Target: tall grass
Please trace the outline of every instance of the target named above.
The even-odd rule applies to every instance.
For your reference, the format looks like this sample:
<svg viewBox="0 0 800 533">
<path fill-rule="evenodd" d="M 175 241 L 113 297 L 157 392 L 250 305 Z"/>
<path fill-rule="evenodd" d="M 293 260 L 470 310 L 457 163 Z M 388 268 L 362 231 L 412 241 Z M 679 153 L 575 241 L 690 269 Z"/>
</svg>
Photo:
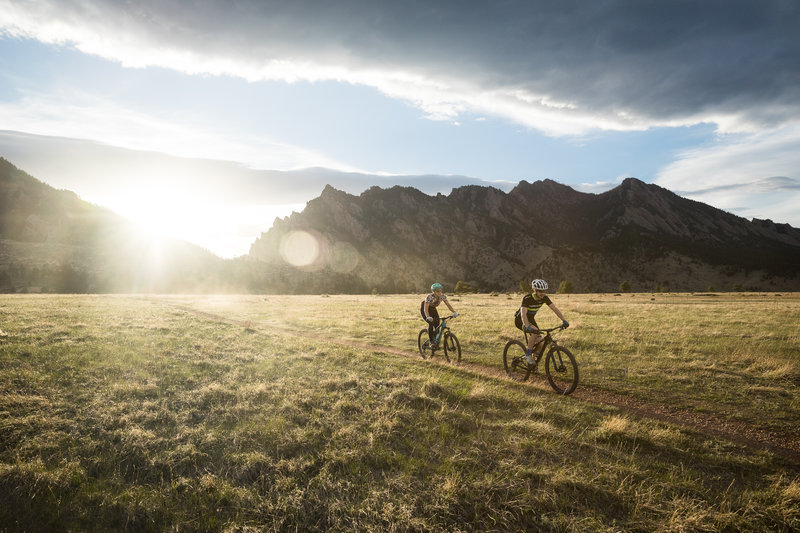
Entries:
<svg viewBox="0 0 800 533">
<path fill-rule="evenodd" d="M 326 299 L 269 297 L 174 299 L 180 303 L 243 321 L 239 326 L 181 311 L 165 302 L 119 297 L 65 297 L 3 296 L 0 303 L 0 429 L 0 531 L 281 531 L 285 530 L 444 531 L 538 530 L 549 531 L 787 531 L 800 528 L 800 466 L 768 454 L 749 450 L 670 425 L 625 417 L 614 409 L 586 404 L 521 385 L 415 359 L 268 332 L 270 324 L 320 331 L 320 337 L 364 339 L 410 349 L 422 320 L 401 315 L 416 301 L 411 298 L 332 297 Z M 465 319 L 453 323 L 467 355 L 494 366 L 490 352 L 469 352 L 483 326 L 489 343 L 512 330 L 490 334 L 482 315 L 500 321 L 502 305 L 517 302 L 464 298 L 454 303 Z M 614 307 L 614 301 L 569 300 L 558 301 L 576 327 L 564 341 L 581 347 L 580 324 L 593 314 L 578 311 L 579 305 L 598 312 Z M 762 378 L 760 367 L 751 361 L 740 373 Z M 630 373 L 644 373 L 646 363 L 637 361 Z"/>
</svg>

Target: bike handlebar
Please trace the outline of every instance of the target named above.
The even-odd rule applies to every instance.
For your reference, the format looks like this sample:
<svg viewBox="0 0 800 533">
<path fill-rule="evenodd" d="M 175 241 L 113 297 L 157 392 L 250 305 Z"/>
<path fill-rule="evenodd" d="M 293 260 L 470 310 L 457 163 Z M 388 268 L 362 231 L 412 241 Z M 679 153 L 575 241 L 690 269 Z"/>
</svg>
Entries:
<svg viewBox="0 0 800 533">
<path fill-rule="evenodd" d="M 532 331 L 531 333 L 550 333 L 557 330 L 566 329 L 564 325 L 563 324 L 555 327 L 549 328 L 540 328 L 537 330 Z"/>
<path fill-rule="evenodd" d="M 447 320 L 453 318 L 457 318 L 453 315 L 449 315 L 451 316 L 441 317 L 440 316 L 440 320 Z"/>
</svg>

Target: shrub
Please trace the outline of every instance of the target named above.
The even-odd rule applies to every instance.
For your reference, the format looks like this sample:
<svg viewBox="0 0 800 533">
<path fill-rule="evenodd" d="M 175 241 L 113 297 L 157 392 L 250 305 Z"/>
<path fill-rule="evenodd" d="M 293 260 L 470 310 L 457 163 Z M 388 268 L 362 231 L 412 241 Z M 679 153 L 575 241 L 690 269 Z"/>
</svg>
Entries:
<svg viewBox="0 0 800 533">
<path fill-rule="evenodd" d="M 472 286 L 464 282 L 459 280 L 456 284 L 454 290 L 456 294 L 479 292 L 477 287 Z"/>
</svg>

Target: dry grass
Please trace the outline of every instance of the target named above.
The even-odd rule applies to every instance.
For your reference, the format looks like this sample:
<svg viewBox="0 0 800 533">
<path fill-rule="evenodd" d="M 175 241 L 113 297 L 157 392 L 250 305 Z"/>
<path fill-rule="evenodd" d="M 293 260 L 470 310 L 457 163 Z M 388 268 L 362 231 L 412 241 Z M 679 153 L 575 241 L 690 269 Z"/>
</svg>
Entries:
<svg viewBox="0 0 800 533">
<path fill-rule="evenodd" d="M 0 298 L 0 320 L 7 335 L 0 342 L 0 530 L 280 531 L 284 530 L 383 531 L 535 530 L 554 531 L 786 531 L 800 529 L 798 506 L 800 467 L 765 453 L 757 453 L 674 426 L 621 416 L 615 409 L 592 406 L 522 386 L 423 361 L 267 332 L 269 324 L 324 329 L 324 335 L 373 341 L 410 349 L 421 321 L 400 315 L 417 302 L 414 298 L 329 297 L 318 307 L 310 297 L 175 298 L 176 302 L 241 320 L 249 326 L 227 324 L 187 313 L 163 303 L 122 297 L 24 297 Z M 465 315 L 453 324 L 468 357 L 496 366 L 489 353 L 469 351 L 479 339 L 487 346 L 506 333 L 504 298 L 462 297 L 455 307 Z M 559 301 L 575 325 L 563 338 L 586 354 L 594 321 L 608 311 L 637 314 L 609 298 L 596 304 L 588 298 Z M 741 396 L 789 394 L 753 360 L 740 363 L 729 386 L 755 387 Z M 660 386 L 644 357 L 657 344 L 651 340 L 628 369 L 635 376 L 631 391 Z M 646 338 L 640 316 L 617 328 L 618 337 L 591 336 L 592 340 L 635 353 L 624 332 Z M 791 354 L 782 347 L 798 338 L 775 327 L 773 359 L 791 365 Z M 695 366 L 686 365 L 685 377 L 722 366 L 710 353 Z M 671 393 L 685 403 L 702 401 L 704 389 L 679 388 Z M 710 344 L 695 352 L 686 342 L 675 344 L 676 358 L 712 350 Z M 356 324 L 352 317 L 366 315 L 382 317 Z"/>
<path fill-rule="evenodd" d="M 735 293 L 714 295 L 700 294 L 554 295 L 553 300 L 571 321 L 571 327 L 557 338 L 577 355 L 582 384 L 638 397 L 737 419 L 771 431 L 792 432 L 800 421 L 800 294 L 765 294 Z M 260 325 L 274 325 L 306 331 L 321 331 L 321 338 L 347 339 L 414 351 L 417 332 L 424 326 L 417 313 L 421 295 L 371 296 L 335 295 L 322 299 L 317 296 L 271 296 L 232 298 L 178 298 L 174 301 Z M 511 318 L 521 299 L 521 295 L 464 295 L 450 298 L 461 316 L 450 324 L 461 341 L 464 360 L 498 370 L 502 368 L 502 349 L 507 339 L 520 336 Z M 542 327 L 557 325 L 558 319 L 546 308 L 539 314 Z"/>
</svg>

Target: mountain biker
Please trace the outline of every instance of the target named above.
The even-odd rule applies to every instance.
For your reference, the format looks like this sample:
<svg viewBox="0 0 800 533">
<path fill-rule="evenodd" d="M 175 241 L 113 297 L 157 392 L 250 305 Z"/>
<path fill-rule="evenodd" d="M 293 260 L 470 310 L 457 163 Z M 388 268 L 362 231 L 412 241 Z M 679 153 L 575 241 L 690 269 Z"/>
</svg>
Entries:
<svg viewBox="0 0 800 533">
<path fill-rule="evenodd" d="M 453 314 L 454 318 L 458 316 L 449 302 L 446 295 L 443 292 L 443 285 L 439 282 L 431 284 L 431 293 L 421 302 L 420 313 L 423 319 L 427 321 L 428 325 L 428 330 L 429 340 L 426 345 L 433 347 L 435 346 L 434 342 L 435 332 L 440 323 L 440 318 L 437 309 L 438 305 L 443 302 Z"/>
<path fill-rule="evenodd" d="M 528 340 L 528 347 L 525 354 L 525 360 L 530 366 L 536 362 L 533 356 L 534 345 L 536 346 L 537 356 L 540 356 L 544 346 L 541 342 L 542 338 L 538 333 L 538 326 L 535 320 L 535 316 L 538 310 L 545 304 L 555 313 L 558 318 L 562 320 L 562 325 L 565 329 L 569 324 L 560 311 L 552 302 L 546 293 L 548 286 L 547 282 L 541 279 L 533 279 L 532 284 L 533 293 L 524 295 L 520 308 L 515 314 L 515 324 L 518 329 L 532 333 Z"/>
</svg>

